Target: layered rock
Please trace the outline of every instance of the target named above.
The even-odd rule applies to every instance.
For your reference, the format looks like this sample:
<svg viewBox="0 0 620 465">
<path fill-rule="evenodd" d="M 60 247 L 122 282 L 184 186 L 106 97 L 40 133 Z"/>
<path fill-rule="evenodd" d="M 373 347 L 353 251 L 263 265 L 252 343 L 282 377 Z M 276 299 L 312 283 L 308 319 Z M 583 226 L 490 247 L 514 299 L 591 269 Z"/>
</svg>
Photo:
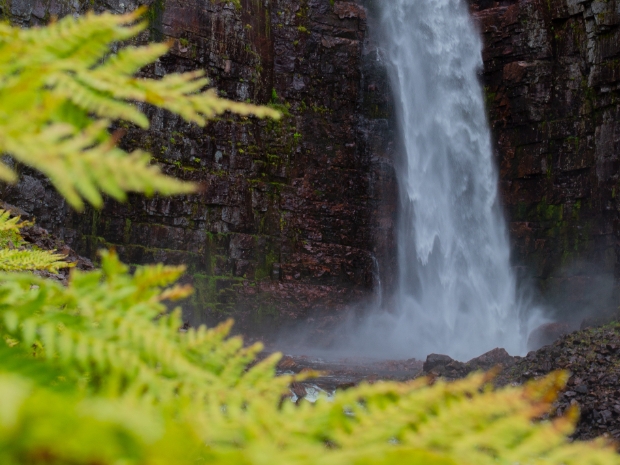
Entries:
<svg viewBox="0 0 620 465">
<path fill-rule="evenodd" d="M 620 134 L 618 91 L 620 72 L 620 3 L 614 0 L 506 0 L 502 1 L 472 0 L 471 4 L 484 38 L 484 83 L 501 176 L 501 188 L 506 209 L 517 263 L 524 265 L 527 274 L 537 280 L 552 302 L 564 313 L 575 308 L 602 307 L 612 311 L 618 305 L 612 297 L 613 277 L 618 273 L 618 162 Z"/>
</svg>

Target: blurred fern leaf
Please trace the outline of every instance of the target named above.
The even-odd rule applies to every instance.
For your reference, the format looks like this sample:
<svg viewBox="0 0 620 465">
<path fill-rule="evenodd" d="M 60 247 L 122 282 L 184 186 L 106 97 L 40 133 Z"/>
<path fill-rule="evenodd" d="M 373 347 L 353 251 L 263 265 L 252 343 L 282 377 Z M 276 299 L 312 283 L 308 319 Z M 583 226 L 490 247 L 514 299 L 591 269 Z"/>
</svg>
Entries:
<svg viewBox="0 0 620 465">
<path fill-rule="evenodd" d="M 138 47 L 127 46 L 112 54 L 110 46 L 132 39 L 147 26 L 142 19 L 144 8 L 125 15 L 96 14 L 90 13 L 77 19 L 70 16 L 43 28 L 23 29 L 0 23 L 0 151 L 42 172 L 75 209 L 83 209 L 85 200 L 96 207 L 102 206 L 102 192 L 118 200 L 124 200 L 127 192 L 158 193 L 166 195 L 195 192 L 196 185 L 165 176 L 147 153 L 138 150 L 130 154 L 116 146 L 118 136 L 111 135 L 108 130 L 113 120 L 125 120 L 146 129 L 150 124 L 139 104 L 150 104 L 170 111 L 193 123 L 204 126 L 209 118 L 227 111 L 243 115 L 278 118 L 280 114 L 273 109 L 220 99 L 213 89 L 202 91 L 209 84 L 202 71 L 166 75 L 159 80 L 134 77 L 135 73 L 167 52 L 168 44 L 152 44 Z M 8 164 L 0 161 L 0 180 L 15 182 L 18 176 Z"/>
<path fill-rule="evenodd" d="M 294 403 L 283 397 L 293 377 L 275 375 L 278 353 L 252 365 L 261 345 L 245 346 L 239 337 L 228 337 L 232 322 L 210 329 L 203 327 L 180 332 L 180 309 L 169 312 L 162 301 L 181 267 L 140 266 L 132 276 L 114 253 L 104 253 L 101 270 L 89 272 L 74 270 L 68 287 L 29 274 L 13 273 L 0 274 L 0 331 L 6 344 L 0 350 L 0 463 L 25 465 L 54 463 L 143 465 L 148 464 L 329 464 L 511 465 L 518 464 L 563 465 L 619 465 L 620 457 L 602 441 L 584 443 L 568 441 L 578 415 L 576 409 L 553 421 L 537 421 L 552 405 L 569 376 L 561 371 L 526 386 L 494 390 L 488 388 L 489 377 L 480 373 L 458 382 L 429 384 L 424 378 L 410 383 L 378 382 L 339 392 L 332 401 Z"/>
<path fill-rule="evenodd" d="M 0 463 L 8 465 L 155 465 L 184 464 L 393 465 L 404 463 L 423 465 L 620 465 L 620 457 L 604 442 L 570 443 L 566 437 L 573 431 L 578 411 L 552 421 L 540 421 L 566 382 L 567 374 L 560 371 L 524 387 L 491 390 L 488 376 L 479 374 L 451 384 L 421 380 L 408 383 L 380 382 L 338 392 L 332 401 L 291 403 L 286 396 L 289 384 L 302 377 L 276 376 L 277 353 L 257 362 L 261 344 L 246 346 L 240 337 L 230 337 L 231 321 L 210 330 L 203 326 L 181 332 L 181 308 L 170 310 L 165 301 L 183 298 L 191 293 L 190 286 L 174 284 L 185 268 L 160 265 L 137 267 L 133 275 L 113 252 L 102 253 L 101 269 L 89 272 L 73 270 L 67 287 L 27 272 L 7 272 L 26 268 L 55 270 L 66 265 L 59 254 L 26 249 L 18 230 L 26 224 L 0 209 L 0 383 Z M 134 101 L 159 106 L 198 124 L 223 111 L 277 117 L 273 110 L 218 99 L 213 91 L 201 92 L 207 83 L 201 72 L 169 75 L 158 81 L 134 78 L 134 73 L 166 52 L 166 44 L 124 48 L 110 56 L 110 45 L 134 38 L 145 26 L 138 12 L 122 16 L 90 14 L 80 19 L 67 18 L 44 28 L 23 30 L 0 23 L 0 151 L 43 172 L 75 208 L 101 204 L 103 193 L 122 200 L 128 191 L 168 194 L 190 192 L 196 187 L 164 176 L 143 151 L 128 154 L 116 147 L 116 138 L 107 131 L 112 120 L 123 119 L 145 128 L 149 122 Z M 16 174 L 8 164 L 0 161 L 0 180 L 16 181 Z"/>
</svg>

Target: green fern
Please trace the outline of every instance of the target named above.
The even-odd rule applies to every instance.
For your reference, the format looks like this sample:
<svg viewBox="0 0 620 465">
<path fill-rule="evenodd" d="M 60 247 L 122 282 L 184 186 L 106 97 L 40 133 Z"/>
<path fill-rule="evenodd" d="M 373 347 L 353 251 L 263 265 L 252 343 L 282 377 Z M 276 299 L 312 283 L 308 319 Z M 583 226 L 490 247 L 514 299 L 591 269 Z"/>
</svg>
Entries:
<svg viewBox="0 0 620 465">
<path fill-rule="evenodd" d="M 31 224 L 26 222 L 21 222 L 19 217 L 12 217 L 10 212 L 0 209 L 0 248 L 7 249 L 13 249 L 17 247 L 21 247 L 25 245 L 25 242 L 20 234 L 20 229 Z"/>
<path fill-rule="evenodd" d="M 66 256 L 55 252 L 38 250 L 34 249 L 28 243 L 24 241 L 20 234 L 20 229 L 33 223 L 22 222 L 18 216 L 12 217 L 10 212 L 0 209 L 0 271 L 34 271 L 41 270 L 56 273 L 61 269 L 74 266 L 74 265 L 64 261 Z"/>
<path fill-rule="evenodd" d="M 0 209 L 0 232 L 19 232 L 21 228 L 32 224 L 27 222 L 21 222 L 20 216 L 12 216 L 11 212 L 6 210 Z"/>
<path fill-rule="evenodd" d="M 63 260 L 66 256 L 47 251 L 35 250 L 20 250 L 0 249 L 0 271 L 6 271 L 43 270 L 56 273 L 61 269 L 72 266 Z"/>
<path fill-rule="evenodd" d="M 77 19 L 69 17 L 43 28 L 21 29 L 0 23 L 0 152 L 8 153 L 16 159 L 41 171 L 74 208 L 82 210 L 85 200 L 98 208 L 102 203 L 102 192 L 122 201 L 128 192 L 158 193 L 166 195 L 195 192 L 196 185 L 163 175 L 148 153 L 138 151 L 128 154 L 116 146 L 117 136 L 108 133 L 112 120 L 126 120 L 145 129 L 150 122 L 135 102 L 143 102 L 168 110 L 197 125 L 204 125 L 209 118 L 226 111 L 247 115 L 278 118 L 280 114 L 272 109 L 220 99 L 213 90 L 202 91 L 209 82 L 202 71 L 167 75 L 159 80 L 135 78 L 135 73 L 167 52 L 169 44 L 155 44 L 139 47 L 125 47 L 115 54 L 110 54 L 111 45 L 132 39 L 148 25 L 140 19 L 145 9 L 140 9 L 133 13 L 119 16 L 110 14 L 95 15 L 91 13 Z M 0 180 L 15 182 L 18 176 L 8 164 L 0 162 Z"/>
<path fill-rule="evenodd" d="M 137 391 L 158 401 L 168 401 L 178 395 L 180 390 L 193 397 L 207 386 L 227 389 L 240 383 L 244 368 L 259 350 L 260 346 L 243 349 L 239 337 L 224 341 L 230 325 L 222 327 L 210 335 L 218 344 L 203 345 L 206 331 L 192 329 L 185 334 L 178 333 L 180 317 L 178 311 L 168 314 L 162 300 L 161 287 L 179 277 L 184 272 L 184 267 L 139 267 L 133 275 L 129 275 L 125 266 L 120 263 L 114 254 L 104 253 L 101 271 L 85 273 L 75 270 L 67 287 L 50 281 L 28 275 L 12 274 L 0 276 L 4 284 L 4 295 L 0 299 L 0 308 L 6 308 L 5 317 L 7 335 L 28 351 L 35 345 L 38 358 L 48 359 L 63 366 L 70 372 L 86 368 L 93 380 L 92 389 L 121 395 L 128 391 Z M 237 354 L 238 361 L 228 360 L 215 363 L 209 350 L 224 354 Z M 187 288 L 174 287 L 165 291 L 164 298 L 187 296 Z M 39 312 L 31 315 L 32 305 L 39 305 Z"/>
<path fill-rule="evenodd" d="M 548 411 L 569 376 L 561 371 L 528 386 L 495 391 L 487 387 L 490 377 L 478 374 L 457 383 L 438 382 L 430 387 L 426 379 L 408 383 L 381 382 L 336 393 L 334 401 L 303 402 L 298 406 L 282 397 L 293 377 L 275 377 L 276 354 L 248 368 L 261 346 L 244 346 L 240 337 L 229 338 L 230 322 L 213 329 L 199 328 L 180 333 L 180 309 L 167 313 L 164 296 L 181 297 L 188 288 L 175 286 L 172 280 L 183 272 L 183 267 L 141 266 L 132 276 L 112 252 L 102 256 L 102 269 L 86 273 L 74 270 L 67 288 L 29 274 L 0 273 L 0 331 L 6 343 L 0 350 L 0 463 L 17 465 L 58 463 L 111 465 L 178 464 L 361 464 L 486 464 L 620 465 L 620 456 L 601 442 L 570 444 L 566 437 L 573 431 L 578 412 L 571 410 L 565 417 L 552 421 L 532 421 Z"/>
</svg>

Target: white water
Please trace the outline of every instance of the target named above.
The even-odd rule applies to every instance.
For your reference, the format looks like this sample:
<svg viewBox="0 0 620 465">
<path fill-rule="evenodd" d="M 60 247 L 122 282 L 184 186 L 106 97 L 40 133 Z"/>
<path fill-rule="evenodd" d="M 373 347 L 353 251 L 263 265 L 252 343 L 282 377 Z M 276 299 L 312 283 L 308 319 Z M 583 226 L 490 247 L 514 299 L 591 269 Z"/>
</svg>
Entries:
<svg viewBox="0 0 620 465">
<path fill-rule="evenodd" d="M 377 297 L 361 320 L 351 319 L 335 330 L 339 340 L 325 353 L 383 358 L 424 358 L 431 353 L 447 354 L 463 362 L 500 346 L 514 356 L 526 353 L 528 332 L 544 322 L 540 312 L 523 299 L 510 263 L 510 245 L 498 195 L 498 174 L 493 154 L 482 89 L 478 75 L 483 66 L 481 41 L 464 0 L 377 0 L 380 58 L 387 66 L 398 116 L 404 162 L 397 168 L 401 193 L 400 219 L 398 235 L 399 281 L 395 295 L 387 295 L 381 288 L 377 261 L 375 265 Z M 296 332 L 293 339 L 301 345 L 313 344 Z"/>
<path fill-rule="evenodd" d="M 400 170 L 401 200 L 401 217 L 398 243 L 400 282 L 391 315 L 381 317 L 371 325 L 382 333 L 384 348 L 396 347 L 404 355 L 423 357 L 430 353 L 443 353 L 464 361 L 501 346 L 513 354 L 523 354 L 529 327 L 527 313 L 532 313 L 519 302 L 514 274 L 511 268 L 508 236 L 498 197 L 498 177 L 478 74 L 482 68 L 481 41 L 464 0 L 381 0 L 379 4 L 382 48 L 390 77 L 397 109 L 406 161 Z"/>
</svg>

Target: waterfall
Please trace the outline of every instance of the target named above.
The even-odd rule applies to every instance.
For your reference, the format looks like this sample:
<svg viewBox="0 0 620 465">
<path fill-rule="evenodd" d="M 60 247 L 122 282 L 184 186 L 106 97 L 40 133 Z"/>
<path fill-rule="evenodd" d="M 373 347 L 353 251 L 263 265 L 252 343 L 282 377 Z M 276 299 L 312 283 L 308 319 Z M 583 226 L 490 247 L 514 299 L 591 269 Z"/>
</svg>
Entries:
<svg viewBox="0 0 620 465">
<path fill-rule="evenodd" d="M 402 136 L 403 165 L 398 169 L 401 192 L 401 209 L 398 244 L 400 282 L 388 316 L 371 324 L 372 328 L 382 327 L 384 345 L 398 347 L 399 354 L 422 357 L 430 353 L 442 353 L 463 360 L 476 356 L 496 347 L 502 347 L 514 354 L 523 353 L 527 331 L 524 306 L 519 302 L 515 276 L 511 268 L 508 235 L 498 196 L 498 175 L 493 154 L 482 89 L 478 75 L 482 68 L 481 41 L 465 0 L 390 0 L 378 2 L 381 50 L 389 73 Z"/>
</svg>

